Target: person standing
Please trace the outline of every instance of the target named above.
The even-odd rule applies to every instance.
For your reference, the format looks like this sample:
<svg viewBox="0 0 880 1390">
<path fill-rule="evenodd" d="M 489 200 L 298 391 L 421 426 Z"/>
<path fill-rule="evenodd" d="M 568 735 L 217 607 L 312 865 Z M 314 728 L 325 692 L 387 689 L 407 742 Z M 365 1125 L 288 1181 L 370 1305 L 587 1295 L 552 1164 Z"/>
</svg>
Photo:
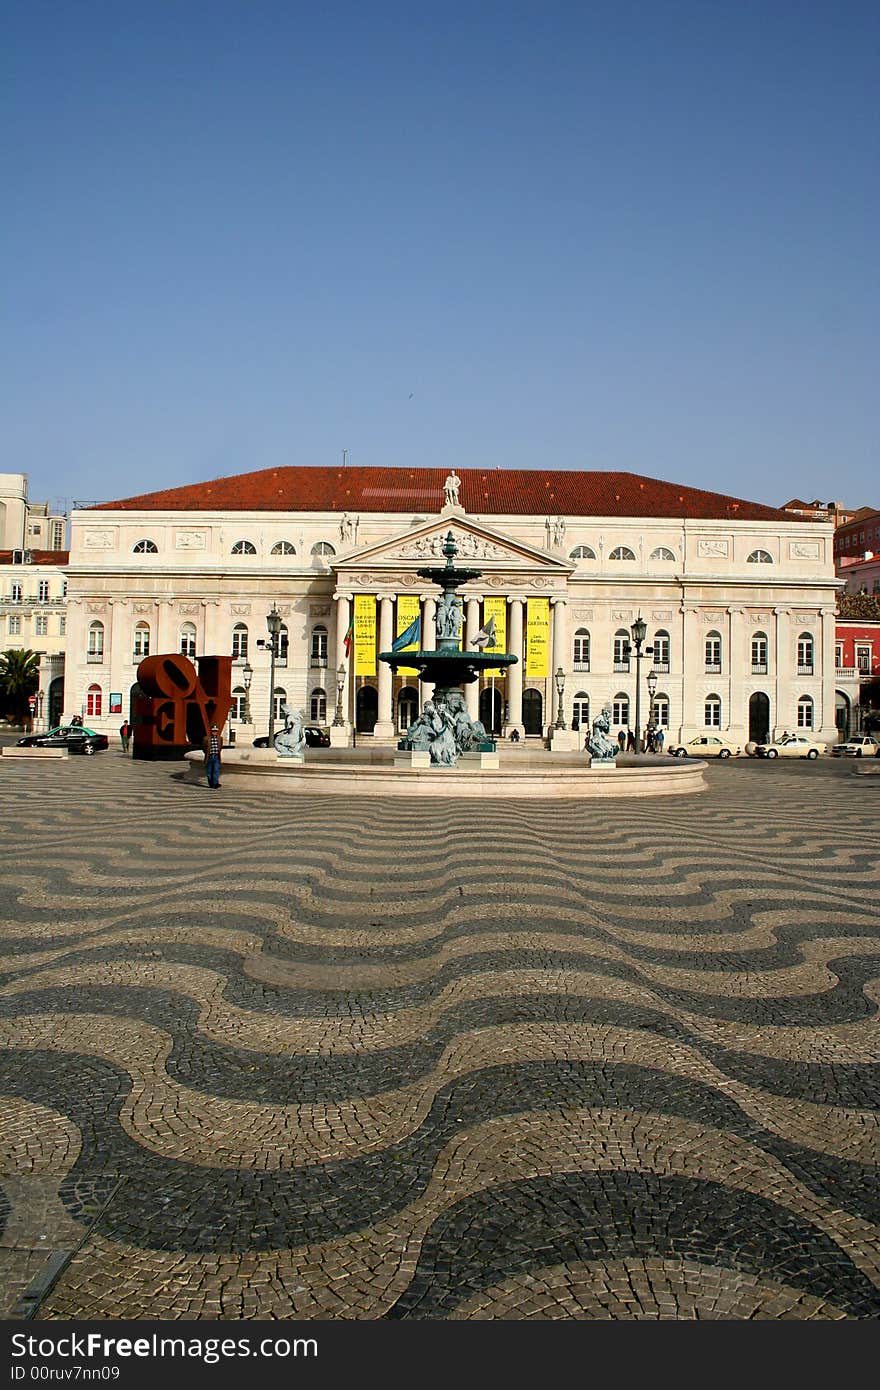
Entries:
<svg viewBox="0 0 880 1390">
<path fill-rule="evenodd" d="M 634 732 L 631 728 L 628 727 L 626 739 L 626 752 L 636 752 L 636 744 Z"/>
<path fill-rule="evenodd" d="M 620 729 L 617 738 L 619 749 L 621 754 L 625 753 L 627 742 L 627 736 L 623 729 Z"/>
<path fill-rule="evenodd" d="M 127 753 L 129 748 L 130 734 L 131 732 L 129 723 L 126 719 L 120 727 L 119 732 L 121 743 L 123 753 Z"/>
<path fill-rule="evenodd" d="M 205 763 L 207 780 L 209 787 L 216 788 L 220 787 L 221 743 L 218 726 L 213 723 L 209 736 L 204 740 L 203 745 L 205 753 Z"/>
<path fill-rule="evenodd" d="M 665 736 L 662 726 L 656 729 L 654 739 L 656 752 L 659 754 L 663 754 Z"/>
</svg>

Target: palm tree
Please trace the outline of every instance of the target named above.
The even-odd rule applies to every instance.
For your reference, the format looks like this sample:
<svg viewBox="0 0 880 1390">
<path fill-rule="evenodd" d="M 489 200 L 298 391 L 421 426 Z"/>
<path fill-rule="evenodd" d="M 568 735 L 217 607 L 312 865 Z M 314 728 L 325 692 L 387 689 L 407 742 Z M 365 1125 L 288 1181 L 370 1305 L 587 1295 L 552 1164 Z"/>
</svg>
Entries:
<svg viewBox="0 0 880 1390">
<path fill-rule="evenodd" d="M 38 689 L 40 654 L 25 649 L 13 648 L 0 653 L 0 701 L 8 718 L 17 723 L 25 722 L 29 716 L 28 697 Z"/>
</svg>

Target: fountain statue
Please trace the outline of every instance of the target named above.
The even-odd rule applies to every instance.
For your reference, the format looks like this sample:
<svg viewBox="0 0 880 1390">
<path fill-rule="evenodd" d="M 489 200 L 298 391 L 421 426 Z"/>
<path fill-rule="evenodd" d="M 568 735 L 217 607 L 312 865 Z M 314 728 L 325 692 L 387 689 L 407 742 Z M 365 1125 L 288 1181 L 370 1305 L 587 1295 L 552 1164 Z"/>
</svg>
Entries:
<svg viewBox="0 0 880 1390">
<path fill-rule="evenodd" d="M 446 566 L 418 569 L 417 574 L 441 586 L 443 592 L 438 601 L 435 621 L 437 647 L 432 651 L 393 651 L 380 653 L 380 659 L 396 671 L 399 666 L 416 667 L 420 680 L 435 685 L 433 698 L 426 702 L 422 714 L 412 724 L 399 744 L 400 749 L 428 752 L 432 765 L 453 767 L 462 753 L 495 752 L 495 745 L 481 722 L 470 718 L 462 687 L 478 680 L 480 671 L 508 667 L 519 659 L 510 653 L 460 650 L 459 643 L 463 622 L 462 600 L 455 590 L 469 581 L 481 577 L 481 570 L 455 567 L 458 548 L 450 530 L 442 546 L 442 553 L 446 558 Z"/>
<path fill-rule="evenodd" d="M 619 747 L 616 741 L 610 738 L 611 718 L 612 711 L 610 705 L 605 705 L 602 709 L 600 714 L 593 722 L 592 736 L 588 736 L 586 744 L 593 763 L 608 764 L 615 765 L 615 760 L 619 752 Z"/>
</svg>

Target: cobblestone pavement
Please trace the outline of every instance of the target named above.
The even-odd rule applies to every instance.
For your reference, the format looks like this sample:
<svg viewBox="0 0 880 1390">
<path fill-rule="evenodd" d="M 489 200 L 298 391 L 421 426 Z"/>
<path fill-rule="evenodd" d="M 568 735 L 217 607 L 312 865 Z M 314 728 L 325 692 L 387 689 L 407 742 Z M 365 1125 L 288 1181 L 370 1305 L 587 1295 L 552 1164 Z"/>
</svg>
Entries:
<svg viewBox="0 0 880 1390">
<path fill-rule="evenodd" d="M 129 762 L 116 750 L 95 758 L 41 763 L 0 758 L 0 832 L 3 838 L 0 1119 L 2 1315 L 14 1318 L 873 1318 L 880 1312 L 878 1145 L 880 946 L 877 839 L 880 781 L 831 764 L 711 766 L 705 794 L 637 802 L 455 804 L 275 796 L 180 784 L 176 766 Z"/>
</svg>

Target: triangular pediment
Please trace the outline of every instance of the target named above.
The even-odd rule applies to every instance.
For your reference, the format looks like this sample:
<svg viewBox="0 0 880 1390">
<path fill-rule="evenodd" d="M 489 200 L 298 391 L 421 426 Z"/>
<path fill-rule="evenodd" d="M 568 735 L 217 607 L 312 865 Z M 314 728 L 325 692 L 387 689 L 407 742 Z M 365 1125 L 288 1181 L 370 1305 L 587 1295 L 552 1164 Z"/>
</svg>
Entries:
<svg viewBox="0 0 880 1390">
<path fill-rule="evenodd" d="M 462 514 L 420 523 L 378 543 L 344 554 L 335 561 L 333 566 L 338 574 L 368 568 L 378 570 L 406 567 L 416 568 L 445 563 L 442 547 L 450 531 L 459 549 L 456 564 L 478 568 L 485 573 L 500 569 L 563 576 L 571 574 L 574 568 L 572 563 L 546 551 L 523 543 Z"/>
</svg>

